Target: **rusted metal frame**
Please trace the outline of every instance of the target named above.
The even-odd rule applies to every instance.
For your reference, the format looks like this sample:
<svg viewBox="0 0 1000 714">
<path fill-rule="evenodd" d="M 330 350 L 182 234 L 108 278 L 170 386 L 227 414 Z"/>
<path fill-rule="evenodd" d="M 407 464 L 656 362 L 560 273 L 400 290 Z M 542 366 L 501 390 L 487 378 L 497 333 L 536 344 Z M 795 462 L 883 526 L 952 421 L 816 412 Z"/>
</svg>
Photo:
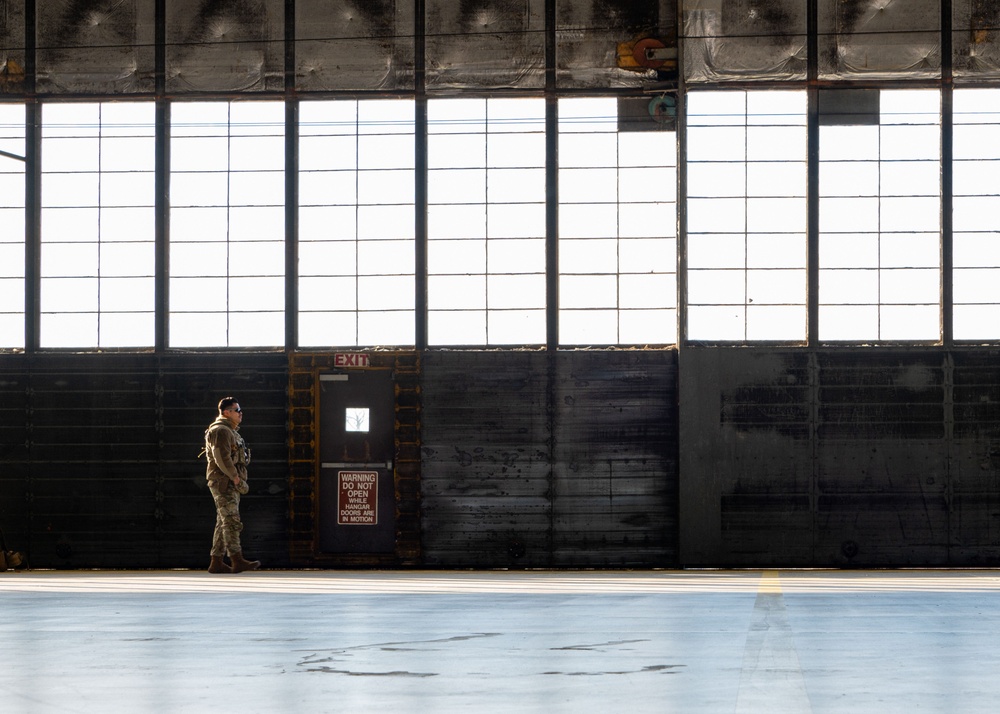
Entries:
<svg viewBox="0 0 1000 714">
<path fill-rule="evenodd" d="M 426 84 L 426 25 L 424 0 L 414 0 L 414 94 L 415 104 L 414 147 L 415 173 L 414 210 L 415 260 L 414 283 L 414 344 L 418 352 L 426 349 L 428 342 L 428 227 L 427 215 L 428 195 L 427 187 L 428 177 L 428 122 Z"/>
</svg>

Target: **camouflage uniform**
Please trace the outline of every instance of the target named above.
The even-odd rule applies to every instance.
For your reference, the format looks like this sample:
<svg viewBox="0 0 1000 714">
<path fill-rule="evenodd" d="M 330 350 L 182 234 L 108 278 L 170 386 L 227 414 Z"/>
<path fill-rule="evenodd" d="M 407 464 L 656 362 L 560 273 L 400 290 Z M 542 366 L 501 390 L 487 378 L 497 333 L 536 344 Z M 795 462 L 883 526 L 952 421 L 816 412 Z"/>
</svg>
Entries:
<svg viewBox="0 0 1000 714">
<path fill-rule="evenodd" d="M 240 537 L 243 526 L 239 512 L 240 495 L 247 493 L 247 465 L 250 453 L 236 427 L 225 417 L 220 415 L 205 432 L 205 446 L 208 463 L 206 478 L 216 506 L 217 516 L 210 556 L 223 557 L 228 553 L 231 557 L 242 552 Z M 237 477 L 241 480 L 239 486 L 233 483 Z"/>
</svg>

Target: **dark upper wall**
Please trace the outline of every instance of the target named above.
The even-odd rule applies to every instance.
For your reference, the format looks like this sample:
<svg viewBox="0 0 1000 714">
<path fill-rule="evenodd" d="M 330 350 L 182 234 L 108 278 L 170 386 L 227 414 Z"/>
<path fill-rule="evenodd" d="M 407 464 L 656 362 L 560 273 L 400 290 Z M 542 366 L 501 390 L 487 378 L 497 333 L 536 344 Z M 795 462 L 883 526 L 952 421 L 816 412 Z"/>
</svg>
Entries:
<svg viewBox="0 0 1000 714">
<path fill-rule="evenodd" d="M 550 73 L 561 88 L 637 88 L 657 74 L 619 66 L 618 45 L 651 36 L 676 45 L 677 0 L 391 0 L 248 0 L 45 0 L 5 0 L 0 5 L 0 94 L 49 96 L 166 94 L 172 97 L 210 93 L 259 94 L 269 92 L 413 92 L 421 86 L 433 91 L 508 89 L 542 90 Z"/>
</svg>

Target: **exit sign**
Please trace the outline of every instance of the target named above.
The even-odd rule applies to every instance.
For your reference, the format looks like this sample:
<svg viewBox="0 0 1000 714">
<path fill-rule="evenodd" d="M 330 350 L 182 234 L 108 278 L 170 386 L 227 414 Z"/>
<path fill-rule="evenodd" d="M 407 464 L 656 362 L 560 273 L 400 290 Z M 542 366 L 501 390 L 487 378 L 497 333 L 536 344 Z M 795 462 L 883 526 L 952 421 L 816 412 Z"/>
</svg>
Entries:
<svg viewBox="0 0 1000 714">
<path fill-rule="evenodd" d="M 336 353 L 334 357 L 334 366 L 341 367 L 365 367 L 369 366 L 369 355 L 362 353 Z"/>
</svg>

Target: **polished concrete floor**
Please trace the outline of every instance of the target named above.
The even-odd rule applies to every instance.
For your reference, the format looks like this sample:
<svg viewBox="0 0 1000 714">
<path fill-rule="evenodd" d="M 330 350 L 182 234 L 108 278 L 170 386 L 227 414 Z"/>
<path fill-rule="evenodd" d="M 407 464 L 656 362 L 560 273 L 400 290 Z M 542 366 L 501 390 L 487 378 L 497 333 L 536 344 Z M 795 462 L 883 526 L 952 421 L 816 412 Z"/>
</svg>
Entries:
<svg viewBox="0 0 1000 714">
<path fill-rule="evenodd" d="M 218 576 L 186 571 L 123 572 L 47 572 L 0 573 L 0 713 L 212 712 L 478 712 L 727 713 L 1000 712 L 1000 573 L 991 571 L 402 572 L 271 571 Z"/>
</svg>

